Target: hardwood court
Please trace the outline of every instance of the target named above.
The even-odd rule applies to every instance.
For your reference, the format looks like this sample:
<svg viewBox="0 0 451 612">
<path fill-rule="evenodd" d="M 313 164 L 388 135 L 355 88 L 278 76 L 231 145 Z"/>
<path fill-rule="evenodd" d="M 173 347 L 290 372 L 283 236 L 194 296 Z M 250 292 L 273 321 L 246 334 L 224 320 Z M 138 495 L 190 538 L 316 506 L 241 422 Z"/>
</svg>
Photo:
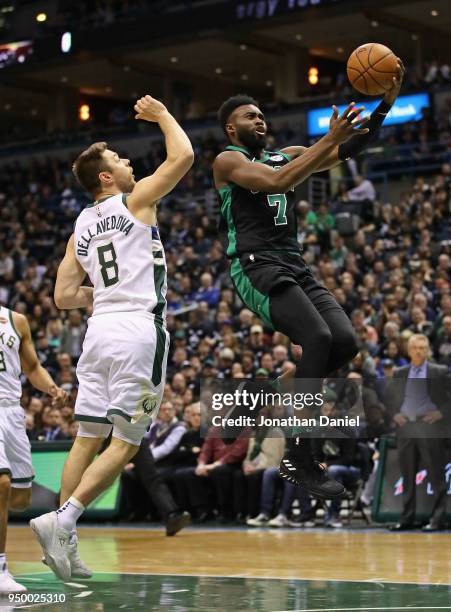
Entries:
<svg viewBox="0 0 451 612">
<path fill-rule="evenodd" d="M 451 533 L 431 534 L 414 533 L 392 534 L 377 530 L 332 532 L 328 530 L 253 530 L 187 529 L 173 538 L 166 538 L 161 529 L 80 528 L 80 550 L 83 558 L 95 572 L 94 579 L 76 587 L 62 585 L 47 573 L 40 562 L 41 550 L 26 527 L 10 527 L 8 557 L 11 571 L 31 589 L 68 592 L 68 598 L 77 596 L 77 588 L 89 589 L 87 597 L 106 602 L 118 597 L 119 591 L 146 593 L 148 609 L 236 610 L 243 609 L 266 610 L 336 610 L 343 608 L 358 610 L 398 610 L 404 607 L 414 610 L 451 609 Z M 134 609 L 132 605 L 122 601 L 122 609 Z M 63 609 L 71 609 L 69 600 Z M 243 597 L 248 603 L 242 607 Z"/>
</svg>

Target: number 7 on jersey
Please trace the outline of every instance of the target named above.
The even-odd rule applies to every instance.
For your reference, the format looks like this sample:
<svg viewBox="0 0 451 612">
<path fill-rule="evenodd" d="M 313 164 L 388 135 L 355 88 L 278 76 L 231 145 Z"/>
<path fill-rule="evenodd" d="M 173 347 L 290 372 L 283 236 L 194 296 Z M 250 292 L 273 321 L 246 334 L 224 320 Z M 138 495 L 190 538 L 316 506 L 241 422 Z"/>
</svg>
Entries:
<svg viewBox="0 0 451 612">
<path fill-rule="evenodd" d="M 269 206 L 273 207 L 277 206 L 277 214 L 274 218 L 274 222 L 276 226 L 281 225 L 287 225 L 286 207 L 287 209 L 287 199 L 285 194 L 272 194 L 267 196 Z"/>
</svg>

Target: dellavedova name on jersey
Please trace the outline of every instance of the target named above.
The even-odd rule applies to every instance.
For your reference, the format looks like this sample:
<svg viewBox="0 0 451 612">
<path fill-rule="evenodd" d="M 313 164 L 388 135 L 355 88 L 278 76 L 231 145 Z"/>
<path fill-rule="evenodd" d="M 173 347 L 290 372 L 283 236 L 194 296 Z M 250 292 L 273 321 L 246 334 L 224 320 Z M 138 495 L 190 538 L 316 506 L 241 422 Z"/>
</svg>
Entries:
<svg viewBox="0 0 451 612">
<path fill-rule="evenodd" d="M 11 335 L 9 338 L 5 339 L 5 332 L 1 332 L 0 335 L 0 340 L 1 344 L 8 347 L 9 348 L 13 348 L 15 343 L 16 337 Z"/>
<path fill-rule="evenodd" d="M 93 238 L 108 231 L 115 230 L 121 231 L 127 236 L 134 226 L 134 223 L 122 215 L 117 216 L 115 215 L 111 215 L 90 226 L 80 237 L 77 243 L 77 254 L 81 256 L 87 256 L 89 247 Z"/>
</svg>

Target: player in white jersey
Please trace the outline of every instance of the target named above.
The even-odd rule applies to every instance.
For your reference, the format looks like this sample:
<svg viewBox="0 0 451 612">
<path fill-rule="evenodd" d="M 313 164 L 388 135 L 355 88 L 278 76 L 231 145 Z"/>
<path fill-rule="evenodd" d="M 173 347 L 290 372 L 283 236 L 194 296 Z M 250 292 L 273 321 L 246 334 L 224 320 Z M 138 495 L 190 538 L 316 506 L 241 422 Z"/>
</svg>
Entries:
<svg viewBox="0 0 451 612">
<path fill-rule="evenodd" d="M 63 470 L 60 509 L 32 520 L 30 524 L 44 551 L 45 561 L 59 578 L 66 581 L 73 575 L 72 552 L 77 543 L 70 536 L 86 506 L 111 485 L 137 451 L 146 429 L 158 411 L 163 392 L 169 336 L 165 326 L 166 265 L 157 225 L 156 206 L 159 200 L 173 189 L 193 164 L 193 150 L 188 137 L 162 103 L 146 95 L 135 103 L 136 118 L 158 123 L 164 135 L 167 153 L 166 159 L 153 174 L 135 183 L 130 162 L 106 147 L 106 143 L 95 143 L 80 155 L 74 165 L 74 173 L 81 184 L 94 198 L 95 202 L 80 213 L 67 246 L 66 254 L 58 270 L 55 292 L 55 304 L 62 309 L 81 308 L 94 305 L 77 370 L 79 386 L 74 415 L 80 422 L 78 434 Z M 104 440 L 112 432 L 111 442 L 107 449 L 93 462 Z M 82 286 L 87 274 L 94 287 Z"/>
<path fill-rule="evenodd" d="M 7 532 L 8 510 L 25 510 L 31 503 L 31 487 L 34 474 L 31 459 L 30 443 L 26 434 L 25 421 L 25 414 L 20 404 L 22 391 L 20 377 L 22 370 L 34 387 L 52 397 L 52 404 L 61 407 L 68 396 L 62 389 L 58 388 L 49 374 L 40 364 L 33 344 L 29 325 L 25 316 L 0 306 L 0 594 L 9 593 L 25 592 L 26 588 L 15 581 L 7 569 L 5 549 Z"/>
</svg>

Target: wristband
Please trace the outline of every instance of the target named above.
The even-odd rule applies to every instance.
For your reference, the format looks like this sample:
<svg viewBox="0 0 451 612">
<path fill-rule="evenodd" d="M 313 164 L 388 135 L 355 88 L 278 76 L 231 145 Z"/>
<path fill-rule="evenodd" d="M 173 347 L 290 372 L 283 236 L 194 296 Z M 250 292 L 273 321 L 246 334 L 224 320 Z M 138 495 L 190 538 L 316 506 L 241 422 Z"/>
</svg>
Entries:
<svg viewBox="0 0 451 612">
<path fill-rule="evenodd" d="M 344 161 L 361 153 L 376 136 L 386 116 L 390 110 L 392 105 L 383 100 L 382 100 L 371 115 L 368 122 L 365 127 L 367 127 L 369 131 L 364 134 L 354 134 L 347 142 L 343 143 L 338 146 L 338 158 L 340 161 Z"/>
</svg>

